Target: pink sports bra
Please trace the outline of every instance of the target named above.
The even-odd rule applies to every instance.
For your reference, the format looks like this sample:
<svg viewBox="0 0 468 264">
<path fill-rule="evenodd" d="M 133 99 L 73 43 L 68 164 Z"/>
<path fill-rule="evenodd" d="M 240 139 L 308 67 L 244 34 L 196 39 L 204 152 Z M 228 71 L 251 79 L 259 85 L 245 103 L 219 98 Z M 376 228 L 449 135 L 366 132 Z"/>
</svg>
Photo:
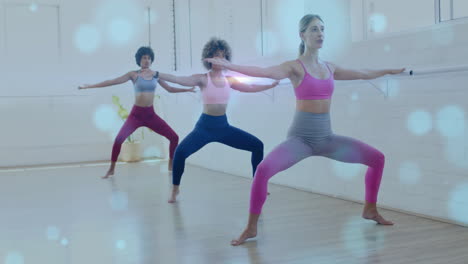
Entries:
<svg viewBox="0 0 468 264">
<path fill-rule="evenodd" d="M 304 77 L 301 83 L 296 87 L 295 91 L 296 99 L 299 100 L 310 100 L 331 99 L 334 89 L 334 81 L 332 72 L 327 63 L 326 65 L 330 73 L 330 77 L 327 79 L 318 79 L 311 76 L 307 71 L 302 61 L 298 59 L 297 61 L 301 64 L 304 70 Z"/>
<path fill-rule="evenodd" d="M 201 90 L 203 102 L 205 104 L 227 104 L 228 101 L 230 96 L 231 88 L 229 83 L 227 79 L 225 78 L 224 77 L 225 83 L 223 87 L 216 87 L 213 83 L 212 81 L 209 73 L 207 73 L 207 84 L 205 88 Z"/>
</svg>

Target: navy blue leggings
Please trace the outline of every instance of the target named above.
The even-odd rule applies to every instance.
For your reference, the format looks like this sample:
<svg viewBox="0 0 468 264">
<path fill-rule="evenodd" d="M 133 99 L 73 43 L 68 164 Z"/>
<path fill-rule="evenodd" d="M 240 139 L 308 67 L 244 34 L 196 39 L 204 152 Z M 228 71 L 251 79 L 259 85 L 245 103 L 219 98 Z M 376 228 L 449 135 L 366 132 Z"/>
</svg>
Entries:
<svg viewBox="0 0 468 264">
<path fill-rule="evenodd" d="M 181 178 L 185 167 L 185 160 L 191 155 L 199 150 L 208 143 L 214 142 L 218 142 L 235 148 L 252 152 L 251 161 L 254 176 L 257 167 L 263 158 L 263 142 L 256 137 L 238 128 L 231 126 L 228 122 L 226 115 L 220 116 L 213 116 L 205 114 L 202 114 L 197 122 L 193 131 L 180 143 L 176 149 L 173 162 L 173 185 L 180 185 Z"/>
</svg>

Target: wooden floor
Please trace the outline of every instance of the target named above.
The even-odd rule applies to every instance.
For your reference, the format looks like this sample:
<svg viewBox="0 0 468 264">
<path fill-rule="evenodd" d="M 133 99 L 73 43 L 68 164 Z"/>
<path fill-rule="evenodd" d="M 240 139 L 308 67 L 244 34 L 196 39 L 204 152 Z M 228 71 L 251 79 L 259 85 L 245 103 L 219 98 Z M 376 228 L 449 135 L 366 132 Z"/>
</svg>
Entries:
<svg viewBox="0 0 468 264">
<path fill-rule="evenodd" d="M 270 193 L 259 226 L 259 237 L 239 247 L 233 247 L 228 243 L 242 231 L 247 219 L 249 193 L 251 180 L 191 166 L 187 166 L 181 187 L 181 196 L 177 205 L 167 204 L 170 181 L 166 162 L 153 162 L 118 165 L 114 180 L 103 180 L 99 178 L 107 170 L 107 164 L 88 164 L 47 168 L 0 171 L 0 262 L 5 264 L 106 263 L 191 263 L 230 263 L 234 264 L 253 263 L 341 263 L 345 264 L 386 263 L 425 263 L 468 263 L 468 228 L 438 222 L 399 213 L 382 210 L 383 215 L 397 223 L 392 227 L 379 226 L 360 218 L 362 205 L 332 198 L 274 185 L 269 188 Z"/>
</svg>

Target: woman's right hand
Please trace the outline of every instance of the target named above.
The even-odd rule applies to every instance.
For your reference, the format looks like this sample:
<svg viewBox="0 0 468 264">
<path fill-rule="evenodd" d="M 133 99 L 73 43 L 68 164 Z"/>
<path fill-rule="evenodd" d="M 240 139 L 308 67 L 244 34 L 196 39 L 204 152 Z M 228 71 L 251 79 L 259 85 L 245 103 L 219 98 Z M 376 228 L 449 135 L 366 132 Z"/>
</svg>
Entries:
<svg viewBox="0 0 468 264">
<path fill-rule="evenodd" d="M 78 86 L 78 88 L 79 90 L 84 89 L 90 88 L 89 87 L 89 85 L 86 84 Z"/>
<path fill-rule="evenodd" d="M 276 87 L 280 82 L 281 81 L 277 80 L 271 84 L 272 88 Z"/>
<path fill-rule="evenodd" d="M 407 69 L 405 68 L 401 68 L 397 69 L 393 69 L 389 71 L 389 74 L 399 74 L 405 71 Z"/>
<path fill-rule="evenodd" d="M 227 60 L 224 58 L 206 58 L 203 60 L 212 64 L 218 65 L 223 67 L 228 68 L 231 63 Z"/>
</svg>

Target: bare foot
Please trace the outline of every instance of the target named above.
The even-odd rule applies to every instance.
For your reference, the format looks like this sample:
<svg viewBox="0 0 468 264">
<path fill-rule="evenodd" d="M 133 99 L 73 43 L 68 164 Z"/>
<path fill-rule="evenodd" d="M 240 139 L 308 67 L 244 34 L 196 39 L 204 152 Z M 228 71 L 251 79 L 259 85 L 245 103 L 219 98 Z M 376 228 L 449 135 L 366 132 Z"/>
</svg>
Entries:
<svg viewBox="0 0 468 264">
<path fill-rule="evenodd" d="M 106 175 L 101 177 L 102 179 L 106 179 L 113 176 L 114 174 L 114 170 L 109 170 L 106 174 Z"/>
<path fill-rule="evenodd" d="M 172 172 L 173 162 L 172 158 L 170 161 L 169 159 L 168 166 L 168 171 L 171 172 Z"/>
<path fill-rule="evenodd" d="M 178 188 L 177 189 L 173 189 L 170 197 L 168 201 L 168 203 L 175 203 L 176 201 L 177 196 L 179 193 L 180 192 Z"/>
<path fill-rule="evenodd" d="M 254 229 L 251 229 L 247 228 L 240 236 L 238 239 L 235 239 L 231 241 L 231 245 L 233 246 L 237 246 L 243 244 L 247 239 L 256 237 L 257 233 L 258 232 Z"/>
<path fill-rule="evenodd" d="M 378 212 L 376 208 L 370 207 L 372 208 L 367 208 L 365 207 L 363 211 L 362 216 L 365 219 L 372 220 L 382 225 L 394 225 L 394 223 L 383 218 Z"/>
</svg>

